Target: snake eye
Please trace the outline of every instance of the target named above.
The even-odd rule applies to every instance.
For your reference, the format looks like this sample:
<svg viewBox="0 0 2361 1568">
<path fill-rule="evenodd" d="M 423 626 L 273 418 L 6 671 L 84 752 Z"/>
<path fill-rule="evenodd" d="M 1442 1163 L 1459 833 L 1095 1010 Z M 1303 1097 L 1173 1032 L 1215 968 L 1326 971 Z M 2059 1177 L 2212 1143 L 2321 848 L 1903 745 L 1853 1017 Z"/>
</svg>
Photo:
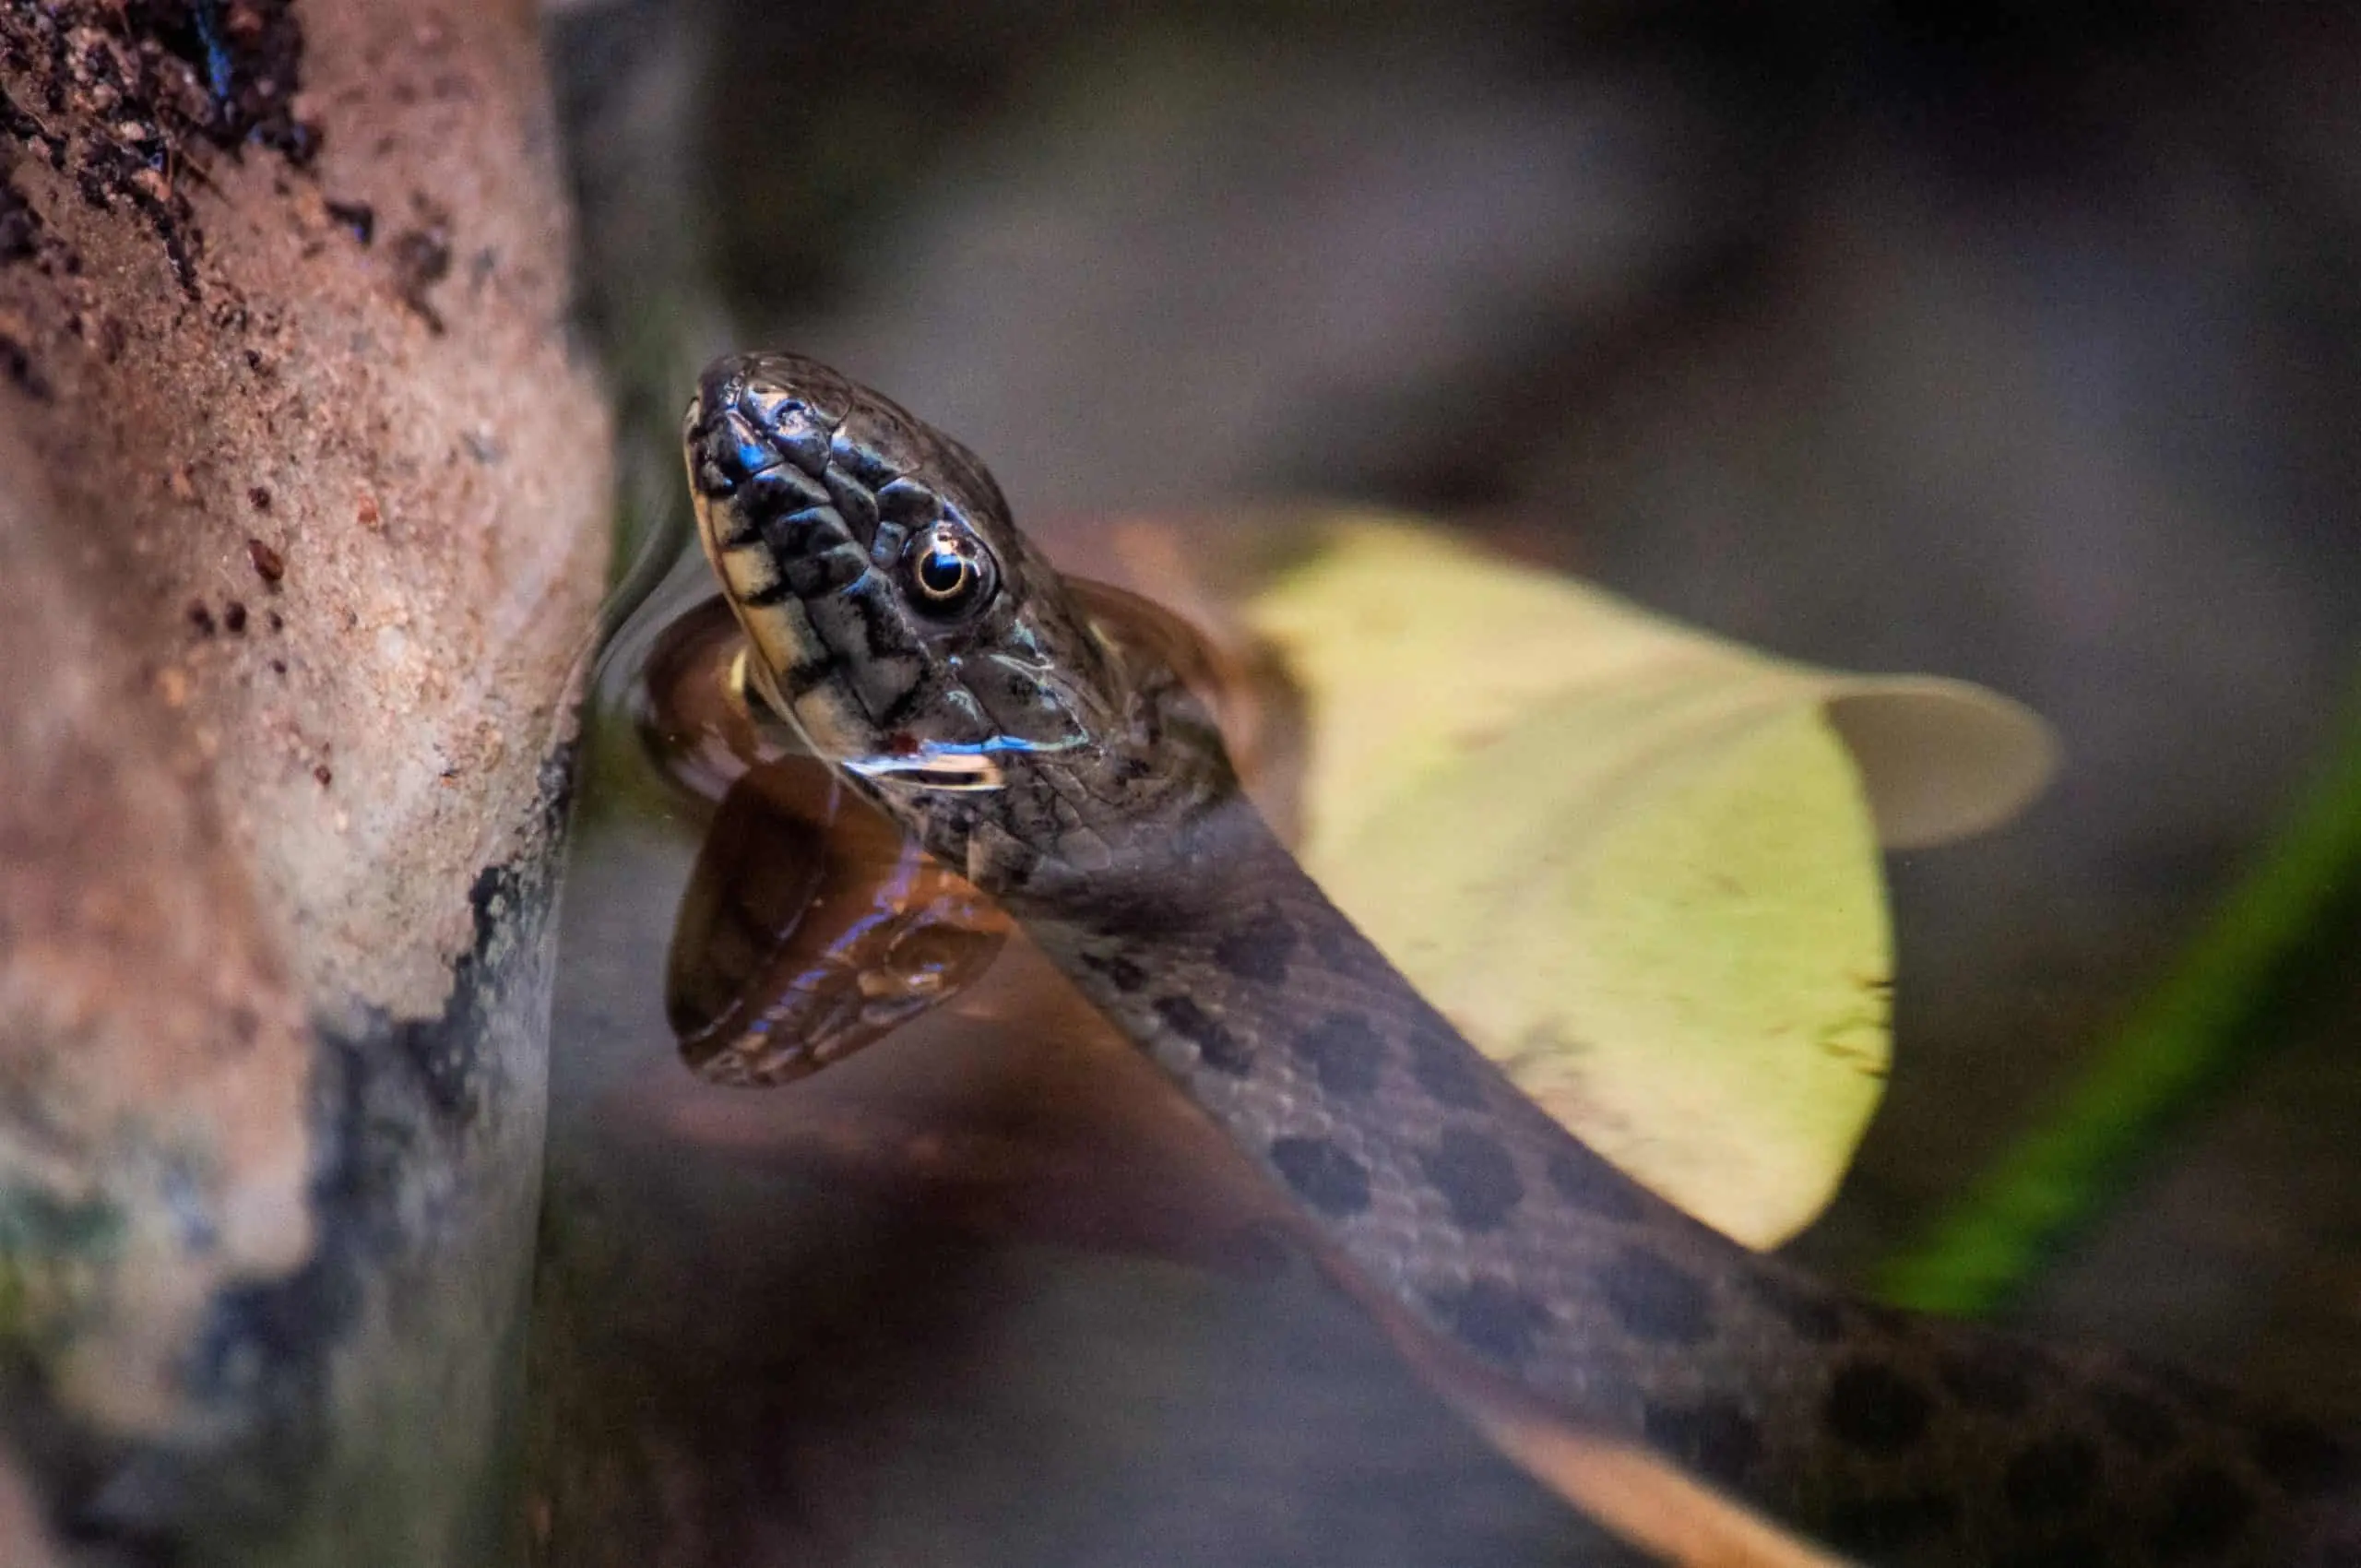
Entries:
<svg viewBox="0 0 2361 1568">
<path fill-rule="evenodd" d="M 944 522 L 914 535 L 903 557 L 911 607 L 931 619 L 948 621 L 969 616 L 987 603 L 997 582 L 997 567 L 990 552 L 970 531 Z"/>
</svg>

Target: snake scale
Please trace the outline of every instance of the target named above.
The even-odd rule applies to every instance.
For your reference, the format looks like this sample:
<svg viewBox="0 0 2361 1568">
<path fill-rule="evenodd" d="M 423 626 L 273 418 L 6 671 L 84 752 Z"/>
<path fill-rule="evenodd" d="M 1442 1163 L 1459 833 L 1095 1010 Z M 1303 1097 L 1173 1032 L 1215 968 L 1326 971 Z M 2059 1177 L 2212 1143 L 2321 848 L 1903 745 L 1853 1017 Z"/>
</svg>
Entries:
<svg viewBox="0 0 2361 1568">
<path fill-rule="evenodd" d="M 1796 1534 L 1879 1563 L 2361 1565 L 2361 1479 L 2343 1438 L 2177 1372 L 2104 1351 L 2059 1349 L 1880 1308 L 1738 1246 L 1635 1184 L 1541 1111 L 1454 1030 L 1326 898 L 1243 799 L 1215 728 L 1181 681 L 1120 652 L 1012 519 L 995 482 L 974 455 L 880 396 L 807 359 L 760 352 L 722 358 L 706 371 L 684 422 L 687 464 L 703 543 L 748 637 L 754 684 L 843 775 L 934 854 L 996 897 L 1084 992 L 1313 1218 L 1356 1289 L 1569 1423 L 1650 1453 Z"/>
</svg>

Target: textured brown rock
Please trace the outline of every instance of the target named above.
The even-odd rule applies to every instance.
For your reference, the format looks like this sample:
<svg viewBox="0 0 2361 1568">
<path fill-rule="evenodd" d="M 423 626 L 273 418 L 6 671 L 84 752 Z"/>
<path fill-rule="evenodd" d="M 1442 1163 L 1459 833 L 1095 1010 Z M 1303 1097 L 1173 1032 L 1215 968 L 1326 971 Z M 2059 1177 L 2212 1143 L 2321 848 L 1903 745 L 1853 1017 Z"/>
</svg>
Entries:
<svg viewBox="0 0 2361 1568">
<path fill-rule="evenodd" d="M 306 171 L 250 144 L 231 154 L 191 136 L 172 183 L 187 217 L 154 216 L 138 180 L 93 184 L 108 125 L 66 140 L 58 169 L 37 136 L 10 172 L 17 198 L 40 222 L 31 252 L 0 276 L 0 307 L 23 362 L 13 409 L 108 594 L 108 633 L 153 661 L 161 692 L 179 695 L 231 833 L 250 849 L 307 995 L 346 995 L 406 1014 L 439 1011 L 469 924 L 461 895 L 409 905 L 421 885 L 450 886 L 505 847 L 482 824 L 520 818 L 536 759 L 563 724 L 558 688 L 544 677 L 580 652 L 599 537 L 582 525 L 604 498 L 606 425 L 599 403 L 563 354 L 564 234 L 527 16 L 456 7 L 446 18 L 389 1 L 308 7 L 300 91 L 321 150 Z M 145 52 L 120 20 L 75 46 L 125 62 L 113 72 L 68 71 L 66 117 L 97 119 L 109 74 L 134 75 Z M 219 620 L 233 602 L 246 609 L 247 633 L 208 638 L 196 609 Z M 22 113 L 55 81 L 0 77 Z M 163 50 L 154 71 L 197 91 L 196 66 Z M 324 798 L 314 769 L 324 764 L 345 783 Z M 176 279 L 175 251 L 193 254 L 186 283 Z M 394 940 L 425 921 L 433 941 Z"/>
<path fill-rule="evenodd" d="M 255 902 L 206 792 L 189 787 L 206 767 L 198 745 L 183 736 L 167 691 L 99 632 L 106 586 L 56 559 L 60 515 L 45 509 L 20 450 L 4 452 L 12 482 L 0 492 L 0 667 L 11 672 L 0 725 L 0 1069 L 11 1091 L 0 1135 L 0 1190 L 53 1216 L 45 1228 L 17 1221 L 9 1263 L 20 1334 L 60 1334 L 68 1348 L 58 1364 L 62 1397 L 117 1427 L 153 1431 L 175 1410 L 172 1362 L 210 1293 L 243 1275 L 282 1273 L 302 1260 L 311 1241 L 303 1194 L 312 1152 L 303 1112 L 307 1056 L 303 1011 L 263 930 Z M 94 1306 L 109 1323 L 96 1334 L 68 1327 Z M 138 1298 L 117 1306 L 104 1299 L 121 1289 Z"/>
<path fill-rule="evenodd" d="M 89 3 L 0 6 L 0 1349 L 26 1351 L 78 1458 L 28 1455 L 42 1512 L 91 1508 L 206 1560 L 265 1561 L 177 1536 L 191 1496 L 253 1491 L 219 1475 L 279 1443 L 267 1499 L 240 1503 L 252 1539 L 326 1506 L 308 1472 L 385 1467 L 389 1446 L 445 1460 L 383 1488 L 406 1545 L 365 1561 L 462 1562 L 453 1542 L 485 1530 L 484 1480 L 527 1260 L 539 1156 L 549 835 L 602 563 L 610 434 L 603 401 L 564 345 L 566 230 L 529 6 L 422 7 L 392 0 Z M 44 1489 L 98 1455 L 90 1498 Z"/>
</svg>

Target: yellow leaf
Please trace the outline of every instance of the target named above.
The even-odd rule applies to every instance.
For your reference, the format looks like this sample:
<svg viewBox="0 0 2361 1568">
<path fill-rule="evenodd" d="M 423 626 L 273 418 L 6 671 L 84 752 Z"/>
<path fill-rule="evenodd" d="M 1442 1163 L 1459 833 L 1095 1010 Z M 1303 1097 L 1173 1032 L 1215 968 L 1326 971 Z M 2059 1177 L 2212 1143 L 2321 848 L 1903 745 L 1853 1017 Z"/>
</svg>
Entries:
<svg viewBox="0 0 2361 1568">
<path fill-rule="evenodd" d="M 1252 602 L 1250 623 L 1281 647 L 1308 697 L 1311 730 L 1304 858 L 1313 874 L 1441 1008 L 1557 1117 L 1644 1183 L 1743 1241 L 1769 1247 L 1808 1222 L 1833 1192 L 1877 1102 L 1888 1061 L 1891 949 L 1878 850 L 1880 823 L 1896 841 L 1928 843 L 2004 818 L 2036 790 L 2051 759 L 2046 731 L 2023 708 L 1954 682 L 1869 682 L 1775 660 L 1657 619 L 1574 582 L 1399 522 L 1354 518 L 1328 529 L 1323 547 Z"/>
</svg>

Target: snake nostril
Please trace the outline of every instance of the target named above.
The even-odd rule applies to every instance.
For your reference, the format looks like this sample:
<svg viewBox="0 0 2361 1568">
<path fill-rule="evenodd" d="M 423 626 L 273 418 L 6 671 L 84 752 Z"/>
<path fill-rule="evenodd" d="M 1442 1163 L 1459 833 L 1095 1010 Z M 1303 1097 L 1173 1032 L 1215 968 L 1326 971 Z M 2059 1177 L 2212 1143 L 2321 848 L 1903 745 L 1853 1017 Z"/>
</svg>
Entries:
<svg viewBox="0 0 2361 1568">
<path fill-rule="evenodd" d="M 739 396 L 736 405 L 751 418 L 765 428 L 777 428 L 789 414 L 808 410 L 808 403 L 777 386 L 748 385 Z"/>
<path fill-rule="evenodd" d="M 748 420 L 787 460 L 816 481 L 826 468 L 833 425 L 809 399 L 774 384 L 748 384 L 735 399 L 735 410 Z"/>
</svg>

